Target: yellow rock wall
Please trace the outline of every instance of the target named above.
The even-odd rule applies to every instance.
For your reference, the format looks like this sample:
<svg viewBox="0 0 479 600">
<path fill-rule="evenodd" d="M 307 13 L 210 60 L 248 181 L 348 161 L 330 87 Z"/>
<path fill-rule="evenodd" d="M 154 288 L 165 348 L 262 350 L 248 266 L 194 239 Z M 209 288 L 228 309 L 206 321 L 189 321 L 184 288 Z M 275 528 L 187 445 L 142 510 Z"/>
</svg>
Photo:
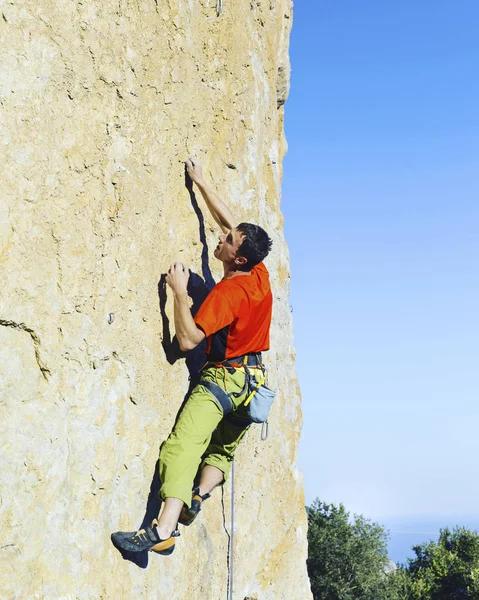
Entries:
<svg viewBox="0 0 479 600">
<path fill-rule="evenodd" d="M 185 360 L 174 360 L 169 349 L 173 311 L 171 297 L 164 298 L 157 284 L 170 263 L 180 258 L 204 278 L 208 261 L 216 281 L 222 274 L 207 248 L 216 246 L 217 230 L 202 201 L 197 205 L 186 187 L 182 162 L 191 153 L 204 162 L 206 176 L 239 217 L 265 226 L 275 243 L 268 261 L 275 300 L 271 350 L 267 356 L 271 385 L 279 390 L 268 440 L 261 443 L 259 427 L 251 428 L 236 460 L 233 596 L 235 600 L 311 599 L 306 571 L 306 522 L 301 476 L 295 465 L 301 420 L 288 299 L 289 263 L 280 210 L 281 161 L 284 153 L 283 110 L 289 79 L 287 49 L 292 17 L 290 0 L 167 0 L 0 0 L 0 149 L 2 166 L 0 212 L 0 420 L 2 427 L 0 597 L 7 599 L 224 599 L 228 588 L 227 541 L 220 490 L 215 491 L 194 527 L 184 529 L 172 557 L 149 556 L 139 565 L 122 558 L 109 541 L 111 531 L 137 529 L 144 517 L 160 444 L 170 431 L 188 386 Z M 225 523 L 230 530 L 231 490 L 224 488 Z"/>
</svg>

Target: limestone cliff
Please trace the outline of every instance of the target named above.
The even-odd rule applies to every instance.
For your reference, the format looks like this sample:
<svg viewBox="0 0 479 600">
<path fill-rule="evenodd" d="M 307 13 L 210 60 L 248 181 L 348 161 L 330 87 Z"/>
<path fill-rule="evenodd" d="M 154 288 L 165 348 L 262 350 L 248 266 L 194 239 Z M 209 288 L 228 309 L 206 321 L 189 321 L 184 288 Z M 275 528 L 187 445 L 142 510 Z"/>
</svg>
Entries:
<svg viewBox="0 0 479 600">
<path fill-rule="evenodd" d="M 271 385 L 280 391 L 272 412 L 270 437 L 261 443 L 259 428 L 251 428 L 237 455 L 235 491 L 234 599 L 299 600 L 311 598 L 306 571 L 306 523 L 301 475 L 295 467 L 301 419 L 288 300 L 289 264 L 280 209 L 281 162 L 284 153 L 283 110 L 289 79 L 287 50 L 291 20 L 291 0 L 125 0 L 0 0 L 0 117 L 1 127 L 0 276 L 0 417 L 2 425 L 0 592 L 1 599 L 226 599 L 228 537 L 224 529 L 221 490 L 216 491 L 193 527 L 184 530 L 172 557 L 147 556 L 140 565 L 124 560 L 110 542 L 111 531 L 136 529 L 154 508 L 156 492 L 153 479 L 159 446 L 169 433 L 188 386 L 186 362 L 172 350 L 172 302 L 158 282 L 170 263 L 179 259 L 192 266 L 196 292 L 202 292 L 202 279 L 222 276 L 208 250 L 216 245 L 217 230 L 203 203 L 186 188 L 182 160 L 193 153 L 205 164 L 205 175 L 240 218 L 264 225 L 274 240 L 274 249 L 268 260 L 275 297 L 272 348 L 267 357 Z M 231 498 L 229 485 L 224 488 L 224 509 L 229 529 Z"/>
</svg>

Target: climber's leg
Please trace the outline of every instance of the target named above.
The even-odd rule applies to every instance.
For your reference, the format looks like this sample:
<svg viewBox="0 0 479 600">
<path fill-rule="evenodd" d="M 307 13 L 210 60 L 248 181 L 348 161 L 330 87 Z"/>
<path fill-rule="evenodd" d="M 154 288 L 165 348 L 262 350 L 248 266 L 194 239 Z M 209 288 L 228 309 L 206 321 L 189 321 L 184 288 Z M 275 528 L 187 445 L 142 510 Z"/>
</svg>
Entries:
<svg viewBox="0 0 479 600">
<path fill-rule="evenodd" d="M 200 384 L 194 388 L 181 413 L 172 432 L 161 448 L 159 462 L 159 472 L 161 484 L 160 492 L 163 500 L 170 498 L 178 499 L 189 506 L 191 501 L 191 492 L 194 479 L 197 473 L 201 458 L 209 444 L 212 433 L 224 415 L 221 407 L 209 391 Z M 162 518 L 160 514 L 160 524 L 163 525 Z"/>
<path fill-rule="evenodd" d="M 223 482 L 224 476 L 222 471 L 216 467 L 211 465 L 206 465 L 202 468 L 201 473 L 199 487 L 198 491 L 200 495 L 210 494 L 215 487 Z"/>
<path fill-rule="evenodd" d="M 228 477 L 237 447 L 249 429 L 249 425 L 243 425 L 231 422 L 226 418 L 224 418 L 213 433 L 211 440 L 203 456 L 202 467 L 201 473 L 206 472 L 208 476 L 206 469 L 215 469 L 220 472 L 222 476 L 219 480 L 216 485 L 224 483 Z M 200 487 L 203 492 L 203 489 L 200 482 Z"/>
<path fill-rule="evenodd" d="M 184 504 L 182 500 L 172 497 L 167 497 L 163 504 L 157 527 L 159 535 L 161 539 L 166 539 L 170 537 L 172 533 L 177 527 L 179 516 Z"/>
</svg>

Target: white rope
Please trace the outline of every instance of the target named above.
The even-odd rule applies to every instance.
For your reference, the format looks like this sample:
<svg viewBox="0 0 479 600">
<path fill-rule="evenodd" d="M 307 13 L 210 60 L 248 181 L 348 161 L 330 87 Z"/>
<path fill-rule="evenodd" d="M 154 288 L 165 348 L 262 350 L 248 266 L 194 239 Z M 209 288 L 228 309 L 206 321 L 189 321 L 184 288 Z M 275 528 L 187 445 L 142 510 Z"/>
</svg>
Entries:
<svg viewBox="0 0 479 600">
<path fill-rule="evenodd" d="M 222 495 L 221 497 L 223 520 L 223 528 L 228 538 L 227 557 L 227 568 L 228 572 L 227 587 L 227 600 L 232 600 L 233 596 L 233 581 L 234 577 L 233 570 L 234 566 L 233 565 L 234 523 L 234 461 L 232 462 L 231 477 L 231 492 L 232 496 L 231 501 L 231 535 L 228 531 L 226 524 L 226 520 L 224 496 L 224 486 L 221 486 L 221 491 Z"/>
<path fill-rule="evenodd" d="M 235 468 L 235 462 L 233 459 L 231 470 L 231 518 L 230 529 L 231 533 L 228 532 L 225 521 L 224 490 L 222 486 L 222 498 L 223 520 L 223 526 L 229 540 L 228 547 L 227 566 L 228 564 L 228 579 L 227 594 L 228 600 L 233 600 L 234 567 L 234 539 L 235 517 L 235 494 L 234 490 Z M 261 436 L 262 441 L 266 440 L 268 436 L 268 420 L 263 425 Z"/>
<path fill-rule="evenodd" d="M 217 0 L 217 16 L 219 17 L 222 13 L 223 8 L 222 4 L 222 0 Z"/>
<path fill-rule="evenodd" d="M 229 600 L 233 600 L 233 592 L 234 570 L 234 512 L 235 508 L 234 497 L 234 470 L 235 464 L 234 459 L 232 463 L 231 476 L 231 525 L 230 548 L 230 562 L 229 585 Z"/>
</svg>

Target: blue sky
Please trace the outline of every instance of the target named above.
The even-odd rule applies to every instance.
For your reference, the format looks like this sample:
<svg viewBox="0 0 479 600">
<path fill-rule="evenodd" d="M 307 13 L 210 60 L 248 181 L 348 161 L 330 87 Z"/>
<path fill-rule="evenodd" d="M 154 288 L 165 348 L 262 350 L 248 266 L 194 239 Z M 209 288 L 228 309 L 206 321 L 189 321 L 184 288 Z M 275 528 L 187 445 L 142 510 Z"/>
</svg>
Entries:
<svg viewBox="0 0 479 600">
<path fill-rule="evenodd" d="M 291 290 L 298 372 L 303 396 L 304 421 L 299 464 L 304 473 L 307 503 L 318 497 L 327 502 L 343 502 L 348 509 L 382 521 L 400 517 L 470 518 L 479 515 L 479 466 L 479 237 L 479 35 L 479 4 L 475 1 L 383 1 L 297 0 L 291 41 L 292 85 L 285 115 L 289 150 L 284 163 L 283 204 L 286 237 L 291 253 L 292 286 Z"/>
</svg>

